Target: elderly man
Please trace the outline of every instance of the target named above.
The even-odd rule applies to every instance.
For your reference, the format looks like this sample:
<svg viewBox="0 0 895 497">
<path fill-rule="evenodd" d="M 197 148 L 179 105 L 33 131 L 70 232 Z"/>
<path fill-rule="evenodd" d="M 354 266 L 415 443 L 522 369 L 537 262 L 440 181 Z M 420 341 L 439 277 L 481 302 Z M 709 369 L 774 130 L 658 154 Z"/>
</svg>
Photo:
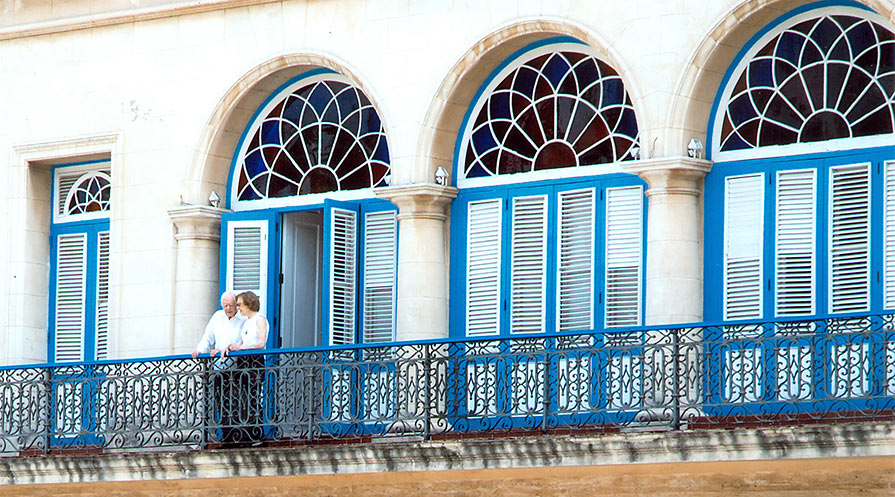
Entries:
<svg viewBox="0 0 895 497">
<path fill-rule="evenodd" d="M 239 343 L 242 327 L 246 318 L 237 312 L 236 301 L 236 294 L 231 291 L 226 291 L 221 295 L 220 302 L 222 308 L 213 314 L 205 328 L 204 333 L 191 357 L 195 358 L 201 353 L 210 352 L 212 356 L 227 349 L 229 345 Z M 224 361 L 219 361 L 218 368 L 227 366 Z"/>
<path fill-rule="evenodd" d="M 195 358 L 201 353 L 209 352 L 213 358 L 218 352 L 222 356 L 214 362 L 213 370 L 209 374 L 208 383 L 210 400 L 207 405 L 213 409 L 208 414 L 209 426 L 220 426 L 219 441 L 226 444 L 231 443 L 239 430 L 233 427 L 235 418 L 238 414 L 238 399 L 239 391 L 237 379 L 232 368 L 234 364 L 232 358 L 225 356 L 229 345 L 240 343 L 241 332 L 246 319 L 237 310 L 235 292 L 227 291 L 222 294 L 220 301 L 222 309 L 215 312 L 210 319 L 192 357 Z M 217 430 L 213 429 L 210 437 L 214 438 Z"/>
</svg>

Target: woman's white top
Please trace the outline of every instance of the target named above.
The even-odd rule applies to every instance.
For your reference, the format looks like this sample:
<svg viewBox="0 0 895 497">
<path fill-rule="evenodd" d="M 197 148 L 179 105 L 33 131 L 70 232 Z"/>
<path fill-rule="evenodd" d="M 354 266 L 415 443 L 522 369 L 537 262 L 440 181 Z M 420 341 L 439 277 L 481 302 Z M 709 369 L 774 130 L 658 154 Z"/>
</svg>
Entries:
<svg viewBox="0 0 895 497">
<path fill-rule="evenodd" d="M 241 336 L 241 340 L 243 347 L 252 346 L 260 342 L 259 337 L 258 325 L 261 320 L 267 320 L 264 316 L 257 312 L 252 318 L 248 318 L 243 326 Z"/>
</svg>

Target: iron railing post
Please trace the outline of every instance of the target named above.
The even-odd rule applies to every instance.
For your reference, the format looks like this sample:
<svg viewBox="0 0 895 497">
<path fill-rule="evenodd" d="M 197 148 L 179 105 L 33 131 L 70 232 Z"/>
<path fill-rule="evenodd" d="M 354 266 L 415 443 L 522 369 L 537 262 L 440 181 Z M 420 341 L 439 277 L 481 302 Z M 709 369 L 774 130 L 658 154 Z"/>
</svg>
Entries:
<svg viewBox="0 0 895 497">
<path fill-rule="evenodd" d="M 423 344 L 424 356 L 423 372 L 424 376 L 423 392 L 424 398 L 424 430 L 423 437 L 427 442 L 430 438 L 431 409 L 432 409 L 431 401 L 432 397 L 431 392 L 431 376 L 438 373 L 432 370 L 429 344 Z"/>
<path fill-rule="evenodd" d="M 204 408 L 201 416 L 200 427 L 200 449 L 206 448 L 208 444 L 208 424 L 209 416 L 214 416 L 214 401 L 211 397 L 213 394 L 213 389 L 209 388 L 208 361 L 200 358 L 201 370 L 201 375 L 200 379 L 202 383 L 203 403 Z"/>
<path fill-rule="evenodd" d="M 308 429 L 307 440 L 309 443 L 313 442 L 314 420 L 316 411 L 317 401 L 315 394 L 316 375 L 317 371 L 317 365 L 312 362 L 310 366 L 310 377 L 309 386 L 310 390 L 308 400 L 309 409 L 308 414 Z M 323 358 L 321 354 L 321 363 Z"/>
<path fill-rule="evenodd" d="M 544 365 L 542 397 L 542 408 L 543 410 L 541 424 L 541 429 L 542 433 L 547 433 L 548 416 L 550 404 L 550 399 L 549 395 L 550 391 L 550 356 L 545 347 L 544 358 Z"/>
<path fill-rule="evenodd" d="M 680 426 L 680 371 L 681 367 L 686 367 L 686 361 L 681 359 L 679 348 L 679 337 L 680 329 L 674 329 L 672 333 L 672 358 L 673 373 L 672 378 L 673 380 L 671 429 L 678 430 Z"/>
<path fill-rule="evenodd" d="M 48 454 L 50 450 L 51 436 L 51 430 L 54 414 L 52 388 L 52 367 L 47 367 L 44 371 L 43 379 L 46 395 L 46 418 L 44 423 L 43 436 L 43 453 Z"/>
</svg>

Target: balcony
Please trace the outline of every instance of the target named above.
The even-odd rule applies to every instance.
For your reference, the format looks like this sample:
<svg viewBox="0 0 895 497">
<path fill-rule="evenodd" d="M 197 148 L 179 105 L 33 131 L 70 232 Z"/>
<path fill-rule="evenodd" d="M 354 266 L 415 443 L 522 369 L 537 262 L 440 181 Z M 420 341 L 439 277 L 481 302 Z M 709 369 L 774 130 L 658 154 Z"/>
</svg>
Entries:
<svg viewBox="0 0 895 497">
<path fill-rule="evenodd" d="M 643 328 L 574 335 L 431 342 L 318 350 L 285 350 L 251 356 L 238 354 L 227 360 L 187 357 L 2 368 L 0 376 L 0 456 L 23 456 L 85 452 L 137 452 L 160 448 L 223 449 L 264 444 L 270 446 L 340 442 L 368 442 L 382 439 L 445 440 L 531 434 L 608 433 L 863 422 L 895 421 L 895 314 L 851 316 L 814 320 L 668 328 Z"/>
</svg>

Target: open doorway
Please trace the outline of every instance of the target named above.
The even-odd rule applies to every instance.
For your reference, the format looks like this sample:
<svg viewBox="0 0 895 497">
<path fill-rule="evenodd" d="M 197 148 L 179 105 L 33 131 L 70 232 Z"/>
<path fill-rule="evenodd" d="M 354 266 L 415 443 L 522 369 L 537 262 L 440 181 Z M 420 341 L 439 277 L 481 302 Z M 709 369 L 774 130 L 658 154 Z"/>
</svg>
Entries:
<svg viewBox="0 0 895 497">
<path fill-rule="evenodd" d="M 282 214 L 282 234 L 280 287 L 280 327 L 281 347 L 287 348 L 320 346 L 321 339 L 323 235 L 323 212 L 316 211 L 291 212 Z"/>
</svg>

